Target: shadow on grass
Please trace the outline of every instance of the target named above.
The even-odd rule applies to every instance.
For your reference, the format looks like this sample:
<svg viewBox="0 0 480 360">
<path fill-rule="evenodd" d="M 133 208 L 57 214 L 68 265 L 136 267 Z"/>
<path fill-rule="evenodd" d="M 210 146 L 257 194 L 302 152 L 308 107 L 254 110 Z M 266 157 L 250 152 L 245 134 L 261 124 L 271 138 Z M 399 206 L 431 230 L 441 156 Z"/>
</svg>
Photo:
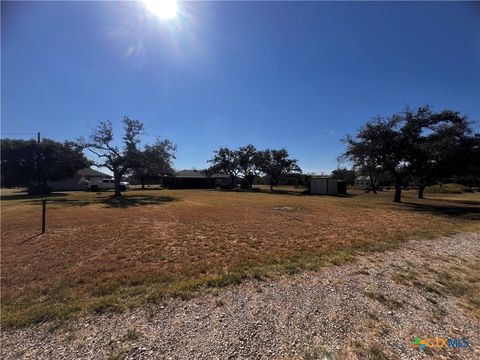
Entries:
<svg viewBox="0 0 480 360">
<path fill-rule="evenodd" d="M 432 198 L 427 198 L 428 201 L 442 202 L 455 204 L 470 205 L 476 206 L 480 206 L 480 201 L 474 200 L 446 199 L 438 198 L 440 199 Z"/>
<path fill-rule="evenodd" d="M 165 190 L 165 188 L 163 187 L 158 186 L 154 187 L 154 186 L 142 188 L 140 187 L 134 187 L 130 186 L 128 191 L 130 192 L 133 191 L 147 191 L 154 190 L 156 191 L 161 190 Z"/>
<path fill-rule="evenodd" d="M 308 195 L 310 194 L 306 190 L 298 191 L 294 190 L 276 189 L 274 187 L 273 191 L 265 189 L 254 188 L 251 190 L 237 190 L 239 191 L 249 193 L 258 193 L 274 195 L 286 195 L 301 196 Z"/>
<path fill-rule="evenodd" d="M 112 196 L 95 198 L 91 200 L 85 200 L 65 198 L 57 199 L 47 199 L 47 206 L 49 204 L 75 207 L 76 206 L 85 206 L 99 204 L 111 208 L 123 208 L 140 206 L 151 205 L 157 205 L 179 200 L 177 198 L 170 196 L 158 196 L 138 195 L 133 196 L 128 196 L 116 198 Z M 31 201 L 32 204 L 39 204 L 42 199 L 36 199 Z"/>
<path fill-rule="evenodd" d="M 344 198 L 350 198 L 359 196 L 356 194 L 337 194 L 333 195 L 319 194 L 311 194 L 306 190 L 302 191 L 280 190 L 276 190 L 274 189 L 273 191 L 267 190 L 255 190 L 251 192 L 256 193 L 258 193 L 274 195 L 283 195 L 304 196 L 308 197 L 311 196 L 323 197 L 327 196 L 329 197 Z"/>
<path fill-rule="evenodd" d="M 22 244 L 30 241 L 31 240 L 35 239 L 45 234 L 41 232 L 25 237 L 16 243 L 18 244 Z"/>
<path fill-rule="evenodd" d="M 40 202 L 43 196 L 41 195 L 30 195 L 26 193 L 20 193 L 18 194 L 1 195 L 0 198 L 1 201 L 18 200 L 26 200 L 39 199 Z M 64 197 L 69 195 L 66 193 L 52 193 L 50 194 L 44 195 L 48 198 L 55 197 Z"/>
<path fill-rule="evenodd" d="M 336 194 L 332 195 L 320 194 L 308 194 L 308 193 L 304 195 L 319 196 L 321 197 L 325 196 L 339 198 L 350 198 L 357 197 L 360 195 L 358 194 L 349 194 L 351 193 L 343 194 Z"/>
<path fill-rule="evenodd" d="M 170 196 L 157 196 L 137 195 L 139 196 L 118 197 L 120 198 L 110 197 L 102 199 L 100 203 L 104 204 L 108 207 L 120 208 L 136 206 L 151 205 L 157 205 L 178 200 L 177 198 Z"/>
<path fill-rule="evenodd" d="M 463 202 L 457 201 L 451 201 L 443 200 L 442 203 L 436 204 L 417 203 L 409 202 L 402 202 L 406 207 L 415 211 L 430 213 L 436 215 L 441 215 L 451 217 L 461 218 L 469 220 L 480 220 L 480 206 L 477 207 L 475 206 L 477 202 L 467 201 Z"/>
</svg>

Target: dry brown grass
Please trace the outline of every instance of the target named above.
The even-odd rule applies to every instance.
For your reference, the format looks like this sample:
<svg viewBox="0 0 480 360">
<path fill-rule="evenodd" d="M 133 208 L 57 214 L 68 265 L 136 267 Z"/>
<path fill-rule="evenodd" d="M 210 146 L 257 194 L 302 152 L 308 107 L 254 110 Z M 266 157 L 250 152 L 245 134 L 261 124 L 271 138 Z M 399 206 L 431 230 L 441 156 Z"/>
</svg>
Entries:
<svg viewBox="0 0 480 360">
<path fill-rule="evenodd" d="M 423 201 L 416 200 L 413 193 L 405 193 L 405 202 L 400 205 L 391 204 L 391 193 L 374 195 L 359 193 L 350 197 L 303 196 L 292 193 L 282 194 L 197 190 L 138 190 L 127 192 L 124 201 L 111 200 L 110 193 L 100 194 L 80 192 L 49 197 L 46 235 L 37 236 L 40 219 L 39 200 L 9 192 L 2 192 L 1 217 L 2 323 L 7 326 L 20 325 L 51 319 L 62 319 L 85 310 L 99 312 L 117 310 L 149 301 L 159 302 L 167 295 L 186 297 L 202 286 L 222 286 L 239 282 L 248 277 L 260 278 L 277 273 L 292 273 L 305 268 L 316 268 L 328 263 L 338 264 L 352 259 L 356 251 L 383 250 L 407 238 L 431 237 L 462 230 L 479 231 L 480 196 L 470 194 L 467 202 L 458 195 L 453 199 L 444 201 L 439 194 Z"/>
</svg>

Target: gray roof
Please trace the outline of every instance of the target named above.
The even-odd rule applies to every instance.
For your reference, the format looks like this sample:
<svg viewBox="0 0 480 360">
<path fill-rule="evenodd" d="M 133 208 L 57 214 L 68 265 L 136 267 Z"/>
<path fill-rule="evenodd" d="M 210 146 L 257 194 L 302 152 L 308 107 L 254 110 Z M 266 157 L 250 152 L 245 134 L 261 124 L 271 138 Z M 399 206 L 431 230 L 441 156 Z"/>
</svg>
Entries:
<svg viewBox="0 0 480 360">
<path fill-rule="evenodd" d="M 359 176 L 355 178 L 355 181 L 363 181 L 368 180 L 369 182 L 370 178 L 369 176 Z"/>
<path fill-rule="evenodd" d="M 177 172 L 175 176 L 181 178 L 208 178 L 209 176 L 207 176 L 204 170 L 182 170 L 178 172 Z M 229 178 L 229 175 L 219 173 L 215 173 L 210 176 L 211 179 L 212 178 Z"/>
<path fill-rule="evenodd" d="M 109 175 L 96 170 L 89 168 L 84 168 L 77 171 L 77 173 L 78 176 L 90 176 L 107 177 L 112 177 Z"/>
</svg>

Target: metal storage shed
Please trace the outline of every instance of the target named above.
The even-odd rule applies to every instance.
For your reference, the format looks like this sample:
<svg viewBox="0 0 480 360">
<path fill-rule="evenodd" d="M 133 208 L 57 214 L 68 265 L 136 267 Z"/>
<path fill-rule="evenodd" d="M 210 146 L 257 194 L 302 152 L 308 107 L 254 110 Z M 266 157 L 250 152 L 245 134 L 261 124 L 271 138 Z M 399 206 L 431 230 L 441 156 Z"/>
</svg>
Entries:
<svg viewBox="0 0 480 360">
<path fill-rule="evenodd" d="M 311 194 L 337 195 L 338 191 L 338 180 L 334 178 L 330 177 L 311 177 L 310 184 L 310 190 Z"/>
</svg>

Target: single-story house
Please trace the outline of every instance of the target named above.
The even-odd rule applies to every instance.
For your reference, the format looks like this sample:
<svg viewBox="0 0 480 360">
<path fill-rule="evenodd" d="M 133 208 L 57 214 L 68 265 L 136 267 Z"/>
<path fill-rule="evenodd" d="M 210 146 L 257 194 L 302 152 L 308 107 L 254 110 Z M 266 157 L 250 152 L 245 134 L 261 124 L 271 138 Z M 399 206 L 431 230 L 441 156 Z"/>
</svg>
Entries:
<svg viewBox="0 0 480 360">
<path fill-rule="evenodd" d="M 47 186 L 54 191 L 63 191 L 86 190 L 87 188 L 87 181 L 95 182 L 98 181 L 102 181 L 102 179 L 108 179 L 112 178 L 112 176 L 90 168 L 85 168 L 77 171 L 77 173 L 72 177 L 66 178 L 62 180 L 53 182 L 51 181 L 47 182 Z"/>
<path fill-rule="evenodd" d="M 354 188 L 364 190 L 371 187 L 371 181 L 369 176 L 359 176 L 355 178 L 354 183 Z M 374 180 L 375 185 L 378 185 L 378 181 Z"/>
<path fill-rule="evenodd" d="M 346 194 L 346 184 L 342 181 L 332 177 L 320 176 L 312 176 L 310 179 L 310 193 L 313 194 L 333 195 L 342 194 Z"/>
<path fill-rule="evenodd" d="M 216 188 L 218 187 L 225 188 L 229 187 L 231 183 L 231 179 L 229 175 L 217 173 L 207 175 L 205 171 L 201 170 L 192 170 L 183 170 L 176 173 L 175 176 L 169 177 L 167 185 L 170 188 Z"/>
</svg>

